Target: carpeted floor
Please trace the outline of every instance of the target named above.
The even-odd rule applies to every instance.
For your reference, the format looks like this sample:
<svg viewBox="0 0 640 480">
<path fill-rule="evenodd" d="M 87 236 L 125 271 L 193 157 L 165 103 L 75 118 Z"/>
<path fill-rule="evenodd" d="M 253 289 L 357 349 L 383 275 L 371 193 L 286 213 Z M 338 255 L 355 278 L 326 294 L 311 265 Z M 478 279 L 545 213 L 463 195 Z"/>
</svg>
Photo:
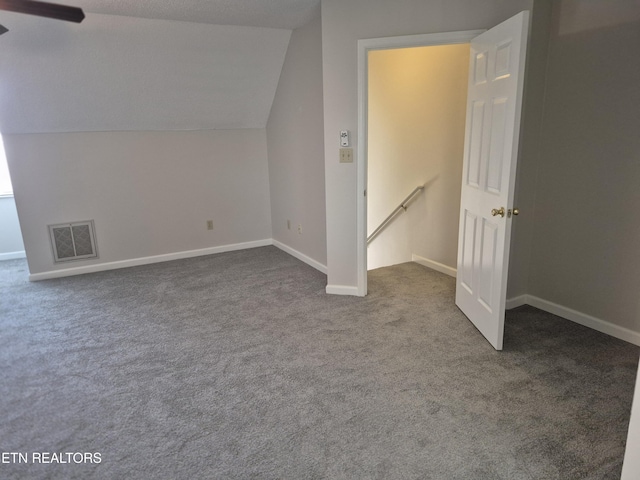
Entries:
<svg viewBox="0 0 640 480">
<path fill-rule="evenodd" d="M 29 284 L 25 261 L 7 261 L 0 266 L 0 479 L 17 479 L 525 479 L 617 479 L 620 475 L 639 348 L 527 306 L 507 313 L 504 352 L 495 352 L 453 304 L 454 279 L 412 263 L 375 270 L 369 276 L 370 294 L 364 298 L 325 295 L 326 276 L 273 247 L 255 249 Z"/>
</svg>

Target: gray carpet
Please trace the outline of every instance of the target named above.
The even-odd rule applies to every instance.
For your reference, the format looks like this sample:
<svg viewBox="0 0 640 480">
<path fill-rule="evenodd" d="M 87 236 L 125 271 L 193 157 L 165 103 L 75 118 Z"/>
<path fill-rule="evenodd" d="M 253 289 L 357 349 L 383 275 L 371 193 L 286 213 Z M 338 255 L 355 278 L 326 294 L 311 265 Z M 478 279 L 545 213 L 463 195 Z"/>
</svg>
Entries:
<svg viewBox="0 0 640 480">
<path fill-rule="evenodd" d="M 0 265 L 0 452 L 26 453 L 28 462 L 0 463 L 1 479 L 543 479 L 617 479 L 620 475 L 639 348 L 527 306 L 507 313 L 504 352 L 496 352 L 454 306 L 454 279 L 412 263 L 375 270 L 369 276 L 370 293 L 365 299 L 325 295 L 326 276 L 273 247 L 255 249 L 29 284 L 25 261 L 8 261 Z M 71 463 L 33 463 L 32 455 L 53 451 Z M 100 463 L 75 463 L 67 453 L 100 453 Z"/>
</svg>

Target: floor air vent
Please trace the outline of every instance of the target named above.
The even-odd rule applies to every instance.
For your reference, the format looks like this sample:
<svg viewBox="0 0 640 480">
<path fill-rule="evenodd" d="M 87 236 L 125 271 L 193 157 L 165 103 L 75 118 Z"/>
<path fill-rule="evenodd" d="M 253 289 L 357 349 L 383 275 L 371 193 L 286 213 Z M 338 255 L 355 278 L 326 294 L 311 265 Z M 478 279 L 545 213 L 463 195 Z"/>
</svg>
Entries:
<svg viewBox="0 0 640 480">
<path fill-rule="evenodd" d="M 72 260 L 84 259 L 97 257 L 95 241 L 94 226 L 93 221 L 78 222 L 54 225 L 49 225 L 49 229 L 53 250 L 55 262 L 62 262 Z"/>
</svg>

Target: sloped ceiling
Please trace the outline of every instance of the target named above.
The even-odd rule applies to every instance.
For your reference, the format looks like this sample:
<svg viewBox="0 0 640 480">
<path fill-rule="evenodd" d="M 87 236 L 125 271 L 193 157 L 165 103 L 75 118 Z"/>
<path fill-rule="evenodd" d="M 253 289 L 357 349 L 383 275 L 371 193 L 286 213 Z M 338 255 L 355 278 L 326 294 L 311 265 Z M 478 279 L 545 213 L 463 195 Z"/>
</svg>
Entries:
<svg viewBox="0 0 640 480">
<path fill-rule="evenodd" d="M 292 30 L 317 14 L 317 2 L 308 0 L 261 0 L 187 1 L 154 0 L 140 1 L 79 0 L 72 3 L 85 9 L 86 18 L 81 25 L 0 11 L 0 22 L 10 30 L 0 37 L 0 131 L 4 134 L 58 132 L 155 130 L 193 130 L 247 128 L 263 128 L 266 124 Z M 307 9 L 289 10 L 291 3 L 307 5 Z"/>
<path fill-rule="evenodd" d="M 68 0 L 76 6 L 80 6 L 87 12 L 104 14 L 130 16 L 134 17 L 182 21 L 223 25 L 251 26 L 292 30 L 302 26 L 310 21 L 317 10 L 320 0 L 134 0 Z"/>
</svg>

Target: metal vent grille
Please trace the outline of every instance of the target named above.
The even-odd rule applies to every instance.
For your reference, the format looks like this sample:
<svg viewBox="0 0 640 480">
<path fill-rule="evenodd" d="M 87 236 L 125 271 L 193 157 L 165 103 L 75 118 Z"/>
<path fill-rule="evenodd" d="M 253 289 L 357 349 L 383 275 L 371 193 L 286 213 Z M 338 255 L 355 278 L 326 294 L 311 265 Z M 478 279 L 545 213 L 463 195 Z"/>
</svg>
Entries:
<svg viewBox="0 0 640 480">
<path fill-rule="evenodd" d="M 97 252 L 95 246 L 95 238 L 93 221 L 84 221 L 65 224 L 50 225 L 49 230 L 52 243 L 54 258 L 55 262 L 91 258 L 97 257 Z"/>
</svg>

